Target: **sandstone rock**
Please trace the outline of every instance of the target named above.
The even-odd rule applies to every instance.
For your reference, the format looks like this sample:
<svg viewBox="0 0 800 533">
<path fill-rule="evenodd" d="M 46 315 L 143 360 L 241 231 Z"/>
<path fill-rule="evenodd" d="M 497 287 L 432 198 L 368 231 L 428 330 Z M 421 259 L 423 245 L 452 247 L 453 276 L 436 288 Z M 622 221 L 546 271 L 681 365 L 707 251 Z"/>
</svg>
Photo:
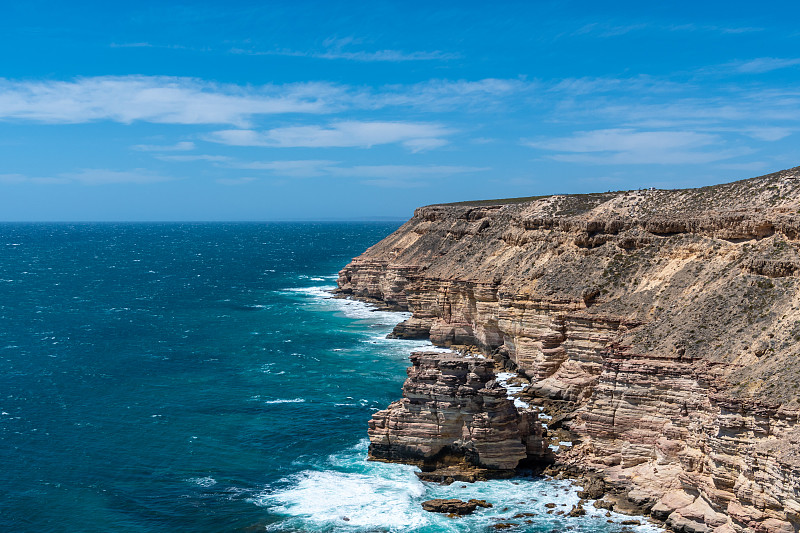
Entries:
<svg viewBox="0 0 800 533">
<path fill-rule="evenodd" d="M 602 479 L 596 476 L 592 476 L 585 479 L 583 483 L 583 490 L 578 492 L 578 496 L 582 498 L 594 499 L 598 499 L 602 498 L 606 491 L 605 484 Z"/>
<path fill-rule="evenodd" d="M 388 409 L 375 413 L 369 423 L 370 453 L 371 459 L 416 464 L 423 469 L 422 478 L 428 480 L 443 480 L 449 478 L 468 481 L 512 475 L 521 461 L 545 461 L 549 451 L 543 442 L 542 429 L 533 411 L 520 413 L 508 399 L 506 390 L 495 384 L 492 360 L 452 353 L 416 352 L 411 355 L 412 366 L 408 370 L 408 378 L 403 387 L 403 399 L 391 404 Z"/>
<path fill-rule="evenodd" d="M 490 508 L 493 506 L 484 500 L 472 499 L 466 502 L 458 499 L 433 499 L 422 502 L 423 509 L 427 511 L 461 516 L 470 514 L 475 511 L 477 507 Z"/>
<path fill-rule="evenodd" d="M 712 530 L 705 523 L 687 518 L 682 516 L 679 512 L 675 511 L 669 515 L 666 521 L 666 525 L 672 530 L 678 533 L 707 533 Z"/>
<path fill-rule="evenodd" d="M 696 499 L 683 491 L 674 491 L 666 494 L 651 508 L 651 516 L 660 520 L 666 520 L 669 515 L 678 509 L 686 507 Z"/>
<path fill-rule="evenodd" d="M 573 507 L 567 514 L 567 516 L 572 517 L 577 517 L 586 515 L 586 513 L 585 509 L 581 506 L 573 506 Z"/>
<path fill-rule="evenodd" d="M 797 530 L 790 522 L 776 519 L 772 518 L 768 518 L 760 524 L 760 529 L 766 532 L 771 533 L 793 533 Z"/>
</svg>

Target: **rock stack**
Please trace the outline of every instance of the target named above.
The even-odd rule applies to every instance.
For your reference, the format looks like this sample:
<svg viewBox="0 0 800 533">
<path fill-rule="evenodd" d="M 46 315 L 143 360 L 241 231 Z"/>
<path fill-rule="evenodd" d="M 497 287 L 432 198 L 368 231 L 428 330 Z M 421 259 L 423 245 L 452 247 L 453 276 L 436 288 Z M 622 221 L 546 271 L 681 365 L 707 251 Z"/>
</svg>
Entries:
<svg viewBox="0 0 800 533">
<path fill-rule="evenodd" d="M 369 423 L 370 457 L 375 460 L 407 463 L 421 466 L 423 479 L 442 481 L 455 480 L 469 481 L 514 475 L 516 468 L 547 460 L 548 448 L 543 442 L 542 428 L 534 410 L 519 412 L 507 395 L 507 391 L 496 383 L 493 368 L 494 360 L 454 353 L 416 352 L 411 355 L 412 366 L 407 370 L 408 378 L 403 385 L 403 398 L 393 403 L 385 410 L 375 413 Z"/>
</svg>

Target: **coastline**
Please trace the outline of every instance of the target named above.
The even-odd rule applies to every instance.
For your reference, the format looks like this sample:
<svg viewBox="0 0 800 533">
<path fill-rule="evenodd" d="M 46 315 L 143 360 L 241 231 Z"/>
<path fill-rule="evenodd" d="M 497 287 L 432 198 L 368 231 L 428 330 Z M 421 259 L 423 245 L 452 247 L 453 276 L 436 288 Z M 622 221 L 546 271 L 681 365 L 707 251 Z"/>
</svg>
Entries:
<svg viewBox="0 0 800 533">
<path fill-rule="evenodd" d="M 554 418 L 550 429 L 567 431 L 572 448 L 558 451 L 557 475 L 588 475 L 590 491 L 608 494 L 608 506 L 647 512 L 674 530 L 724 533 L 750 531 L 793 533 L 800 527 L 800 502 L 795 488 L 800 482 L 799 375 L 792 350 L 799 322 L 800 254 L 796 241 L 800 235 L 800 167 L 752 179 L 699 189 L 626 191 L 593 195 L 553 196 L 508 203 L 435 205 L 417 209 L 411 220 L 342 269 L 337 283 L 341 294 L 372 299 L 413 313 L 393 330 L 393 338 L 428 338 L 437 346 L 474 346 L 504 369 L 522 373 L 535 400 Z M 443 440 L 431 433 L 425 401 L 435 408 L 435 389 L 449 380 L 424 376 L 438 372 L 432 362 L 403 402 L 414 407 L 403 412 L 402 403 L 389 406 L 388 440 L 399 436 L 412 445 L 411 457 L 426 453 L 425 438 L 439 448 Z M 454 441 L 470 463 L 488 464 L 468 451 L 481 445 L 471 437 Z"/>
<path fill-rule="evenodd" d="M 559 462 L 556 455 L 531 470 L 531 465 L 510 471 L 487 472 L 479 469 L 456 467 L 443 472 L 426 472 L 424 467 L 415 474 L 421 481 L 444 487 L 455 485 L 466 488 L 467 484 L 486 482 L 491 479 L 506 479 L 510 482 L 518 485 L 520 480 L 537 481 L 557 487 L 557 491 L 573 492 L 576 498 L 566 503 L 545 502 L 546 513 L 567 521 L 586 515 L 587 507 L 594 508 L 593 519 L 606 518 L 607 523 L 627 527 L 636 526 L 653 527 L 652 531 L 664 530 L 664 521 L 649 516 L 648 509 L 628 502 L 623 495 L 614 492 L 604 485 L 600 477 L 569 464 Z M 525 386 L 519 386 L 521 376 L 515 372 L 509 372 L 495 366 L 493 370 L 495 378 L 509 400 L 518 408 L 535 409 L 545 421 L 550 421 L 564 414 L 545 407 L 542 399 L 524 395 Z M 497 520 L 487 526 L 497 530 L 506 529 L 518 530 L 536 526 L 536 513 L 518 512 L 511 519 Z M 490 354 L 483 353 L 474 346 L 449 346 L 435 355 L 447 354 L 467 362 L 478 359 L 497 364 Z M 374 298 L 343 294 L 336 289 L 330 292 L 334 298 L 355 300 L 373 306 L 373 311 L 406 312 L 395 305 L 388 305 Z M 562 440 L 573 436 L 559 427 L 557 432 L 544 440 L 545 445 L 557 452 L 559 446 L 571 446 L 572 442 Z M 419 467 L 423 464 L 408 457 L 391 459 L 376 457 L 370 444 L 368 454 L 369 461 L 410 465 Z M 411 358 L 435 354 L 424 350 L 410 352 Z M 542 422 L 543 429 L 548 430 L 547 422 Z M 489 503 L 502 506 L 502 501 Z M 562 482 L 566 482 L 571 489 L 566 489 Z M 457 493 L 442 496 L 455 497 Z"/>
</svg>

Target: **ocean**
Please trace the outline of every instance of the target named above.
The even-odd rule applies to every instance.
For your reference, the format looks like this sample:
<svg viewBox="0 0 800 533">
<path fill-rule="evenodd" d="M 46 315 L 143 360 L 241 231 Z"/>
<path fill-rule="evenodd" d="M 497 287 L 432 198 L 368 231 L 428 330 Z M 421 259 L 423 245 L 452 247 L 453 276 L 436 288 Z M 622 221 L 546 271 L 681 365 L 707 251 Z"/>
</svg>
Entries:
<svg viewBox="0 0 800 533">
<path fill-rule="evenodd" d="M 408 531 L 431 532 L 490 531 L 498 523 L 515 524 L 509 531 L 654 531 L 653 525 L 622 526 L 625 517 L 586 505 L 587 516 L 573 519 L 559 515 L 578 501 L 575 488 L 565 481 L 526 478 L 444 486 L 419 482 L 411 466 L 366 462 L 366 425 L 371 413 L 399 398 L 410 351 L 431 346 L 428 342 L 391 340 L 384 337 L 406 314 L 377 311 L 362 302 L 329 298 L 340 267 L 399 226 L 394 223 L 157 223 L 149 224 L 0 224 L 0 532 L 195 532 Z M 421 510 L 420 502 L 435 497 L 482 498 L 495 505 L 458 520 Z"/>
</svg>

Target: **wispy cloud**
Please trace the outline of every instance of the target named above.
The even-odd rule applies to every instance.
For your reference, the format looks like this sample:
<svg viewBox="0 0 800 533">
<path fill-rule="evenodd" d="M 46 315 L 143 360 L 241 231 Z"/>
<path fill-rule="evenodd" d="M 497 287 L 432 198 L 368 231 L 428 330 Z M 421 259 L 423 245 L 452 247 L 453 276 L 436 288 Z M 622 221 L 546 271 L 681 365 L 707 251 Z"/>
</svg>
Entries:
<svg viewBox="0 0 800 533">
<path fill-rule="evenodd" d="M 588 36 L 602 38 L 610 38 L 622 36 L 632 33 L 646 31 L 650 33 L 659 32 L 682 32 L 728 34 L 732 35 L 759 32 L 765 28 L 750 26 L 726 26 L 690 23 L 686 24 L 662 24 L 651 21 L 618 23 L 613 21 L 604 21 L 602 22 L 592 22 L 584 24 L 572 32 L 561 34 L 562 37 Z"/>
<path fill-rule="evenodd" d="M 63 184 L 70 183 L 69 179 L 62 177 L 31 177 L 21 174 L 0 174 L 0 184 L 23 184 L 27 183 L 34 184 Z"/>
<path fill-rule="evenodd" d="M 313 159 L 307 160 L 244 161 L 228 157 L 208 155 L 202 156 L 190 160 L 206 160 L 219 167 L 256 171 L 263 171 L 276 176 L 298 178 L 324 177 L 353 178 L 368 180 L 422 181 L 432 177 L 444 177 L 491 170 L 487 167 L 481 167 L 458 165 L 346 165 L 342 161 Z M 175 155 L 169 160 L 178 161 L 190 161 Z"/>
<path fill-rule="evenodd" d="M 112 48 L 147 48 L 158 49 L 181 50 L 207 52 L 212 50 L 207 47 L 203 47 L 199 48 L 176 44 L 161 44 L 142 41 L 140 42 L 131 42 L 123 43 L 113 42 L 108 45 Z"/>
<path fill-rule="evenodd" d="M 85 169 L 75 172 L 62 174 L 59 176 L 86 185 L 99 185 L 128 183 L 135 184 L 142 184 L 170 181 L 174 178 L 167 177 L 146 169 L 136 169 L 128 171 L 117 171 L 105 169 Z"/>
<path fill-rule="evenodd" d="M 631 129 L 606 129 L 579 132 L 566 137 L 526 143 L 533 147 L 550 152 L 557 152 L 546 156 L 557 161 L 599 164 L 694 164 L 705 163 L 727 159 L 744 154 L 743 150 L 728 150 L 718 148 L 723 140 L 715 135 L 686 131 L 638 131 Z M 715 149 L 705 150 L 712 145 Z"/>
<path fill-rule="evenodd" d="M 109 47 L 116 48 L 149 48 L 158 47 L 158 46 L 148 42 L 140 42 L 118 43 L 112 42 Z"/>
<path fill-rule="evenodd" d="M 239 48 L 231 48 L 230 53 L 249 55 L 266 55 L 300 57 L 333 60 L 346 60 L 364 62 L 396 62 L 444 60 L 456 59 L 461 55 L 439 51 L 413 51 L 409 52 L 395 49 L 362 50 L 353 50 L 352 45 L 362 45 L 363 40 L 350 37 L 345 38 L 328 38 L 322 43 L 324 47 L 320 50 L 303 51 L 290 49 L 262 50 Z"/>
<path fill-rule="evenodd" d="M 274 161 L 230 161 L 225 166 L 239 169 L 267 171 L 281 176 L 292 177 L 312 177 L 321 176 L 330 173 L 330 169 L 336 167 L 341 162 L 329 160 L 278 160 Z"/>
<path fill-rule="evenodd" d="M 131 148 L 138 151 L 155 152 L 164 152 L 187 151 L 195 150 L 195 143 L 188 141 L 183 141 L 170 145 L 147 145 L 141 144 L 132 146 Z"/>
<path fill-rule="evenodd" d="M 232 85 L 221 85 L 190 78 L 132 76 L 81 78 L 71 81 L 22 81 L 0 80 L 0 120 L 25 120 L 48 123 L 78 123 L 105 120 L 127 123 L 139 121 L 179 124 L 227 124 L 246 125 L 254 115 L 289 113 L 317 113 L 330 112 L 336 106 L 333 101 L 342 99 L 343 90 L 331 84 L 305 83 L 254 88 Z"/>
<path fill-rule="evenodd" d="M 399 50 L 388 49 L 372 51 L 345 51 L 341 50 L 325 51 L 311 51 L 307 52 L 285 49 L 266 51 L 238 48 L 232 48 L 229 52 L 236 54 L 258 56 L 276 56 L 305 57 L 317 59 L 340 60 L 346 60 L 364 62 L 397 62 L 443 60 L 457 59 L 460 55 L 439 51 L 424 51 L 406 52 Z"/>
<path fill-rule="evenodd" d="M 155 157 L 160 160 L 165 161 L 187 162 L 204 161 L 220 163 L 232 160 L 230 156 L 216 155 L 199 154 L 197 155 L 156 155 Z"/>
<path fill-rule="evenodd" d="M 371 122 L 343 121 L 333 123 L 328 126 L 298 126 L 278 128 L 264 131 L 246 130 L 222 130 L 211 133 L 206 139 L 214 142 L 237 146 L 292 147 L 353 147 L 368 148 L 376 145 L 401 143 L 412 151 L 417 151 L 439 147 L 448 143 L 444 137 L 455 132 L 439 124 L 399 122 Z"/>
<path fill-rule="evenodd" d="M 679 24 L 667 26 L 665 28 L 671 31 L 680 32 L 704 32 L 726 34 L 737 34 L 754 33 L 764 31 L 764 28 L 752 26 L 725 26 L 689 23 L 687 24 Z"/>
<path fill-rule="evenodd" d="M 749 74 L 757 74 L 769 72 L 776 70 L 799 66 L 800 64 L 800 58 L 786 58 L 763 57 L 745 61 L 735 62 L 728 65 L 738 72 Z"/>
<path fill-rule="evenodd" d="M 479 80 L 433 80 L 411 85 L 390 85 L 382 87 L 369 102 L 375 107 L 406 106 L 432 111 L 446 111 L 450 110 L 469 111 L 486 111 L 508 102 L 513 97 L 529 93 L 540 87 L 540 83 L 527 81 L 520 79 L 505 79 L 487 78 Z"/>
<path fill-rule="evenodd" d="M 365 178 L 390 178 L 394 179 L 401 178 L 419 178 L 429 176 L 446 176 L 458 174 L 477 172 L 488 170 L 486 167 L 480 167 L 445 165 L 359 165 L 350 167 L 335 167 L 330 169 L 331 173 L 339 176 Z"/>
<path fill-rule="evenodd" d="M 639 23 L 618 25 L 607 23 L 600 23 L 595 22 L 583 25 L 571 34 L 577 36 L 591 34 L 600 37 L 613 37 L 623 35 L 631 32 L 648 29 L 651 25 L 644 23 Z"/>
<path fill-rule="evenodd" d="M 388 85 L 371 88 L 350 86 L 323 82 L 312 82 L 257 86 L 219 84 L 193 78 L 154 76 L 103 76 L 61 81 L 33 81 L 0 79 L 0 120 L 29 121 L 54 124 L 111 121 L 123 123 L 145 122 L 169 124 L 228 124 L 243 128 L 251 127 L 255 116 L 295 113 L 308 114 L 330 114 L 350 110 L 373 111 L 389 107 L 411 107 L 422 111 L 461 110 L 485 110 L 514 95 L 530 88 L 532 84 L 519 80 L 488 79 L 478 80 L 435 80 L 409 85 Z"/>
<path fill-rule="evenodd" d="M 743 86 L 739 83 L 715 86 L 712 90 L 701 91 L 698 86 L 691 84 L 676 84 L 668 91 L 661 94 L 655 82 L 651 89 L 646 86 L 627 92 L 622 84 L 619 91 L 606 94 L 601 91 L 584 91 L 579 99 L 569 88 L 554 93 L 552 116 L 561 122 L 569 122 L 574 124 L 603 122 L 617 126 L 640 129 L 687 130 L 703 132 L 736 132 L 748 135 L 757 130 L 769 131 L 770 137 L 799 129 L 800 121 L 800 90 L 791 87 L 776 89 L 768 89 L 754 83 Z"/>
<path fill-rule="evenodd" d="M 756 127 L 754 128 L 745 128 L 740 131 L 746 135 L 758 140 L 767 141 L 777 141 L 789 136 L 795 131 L 793 128 L 781 127 Z"/>
<path fill-rule="evenodd" d="M 73 172 L 62 173 L 51 177 L 32 177 L 20 174 L 6 174 L 0 175 L 0 183 L 11 184 L 62 184 L 77 183 L 85 185 L 130 184 L 145 184 L 169 181 L 175 179 L 146 169 L 135 169 L 128 171 L 120 171 L 105 169 L 89 168 Z"/>
</svg>

